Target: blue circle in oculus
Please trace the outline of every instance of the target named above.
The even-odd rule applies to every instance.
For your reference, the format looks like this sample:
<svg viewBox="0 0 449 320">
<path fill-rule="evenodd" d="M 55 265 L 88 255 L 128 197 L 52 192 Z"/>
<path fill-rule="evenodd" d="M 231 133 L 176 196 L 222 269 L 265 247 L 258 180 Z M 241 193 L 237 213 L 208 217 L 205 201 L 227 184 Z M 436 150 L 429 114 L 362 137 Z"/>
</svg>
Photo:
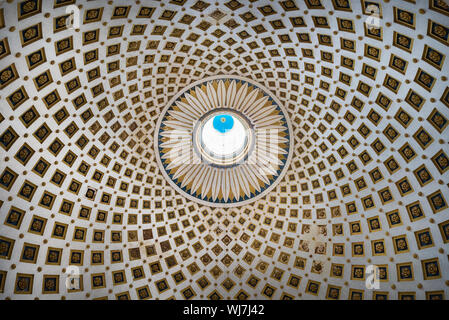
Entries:
<svg viewBox="0 0 449 320">
<path fill-rule="evenodd" d="M 214 117 L 213 122 L 213 128 L 221 133 L 225 133 L 232 129 L 234 125 L 234 119 L 231 115 L 223 114 L 222 115 L 218 115 Z"/>
</svg>

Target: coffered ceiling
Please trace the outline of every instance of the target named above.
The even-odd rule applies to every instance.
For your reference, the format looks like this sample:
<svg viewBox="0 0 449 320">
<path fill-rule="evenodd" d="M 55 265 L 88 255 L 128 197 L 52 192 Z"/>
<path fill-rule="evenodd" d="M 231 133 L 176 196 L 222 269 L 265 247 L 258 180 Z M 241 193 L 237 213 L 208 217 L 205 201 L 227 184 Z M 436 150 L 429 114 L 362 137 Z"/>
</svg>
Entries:
<svg viewBox="0 0 449 320">
<path fill-rule="evenodd" d="M 444 1 L 366 0 L 226 1 L 169 0 L 157 1 L 9 0 L 0 2 L 0 297 L 4 299 L 265 299 L 447 299 L 449 292 L 449 187 L 448 170 L 449 68 L 446 57 L 449 52 L 449 5 Z M 267 195 L 251 203 L 231 208 L 214 208 L 194 201 L 177 192 L 165 179 L 155 157 L 154 133 L 160 114 L 172 97 L 194 82 L 217 74 L 248 78 L 269 89 L 285 108 L 292 123 L 292 159 L 284 177 Z M 380 266 L 380 289 L 366 289 L 366 270 L 371 265 Z M 67 290 L 66 273 L 76 270 L 81 275 L 81 287 Z M 72 4 L 80 8 L 71 24 L 67 22 Z"/>
</svg>

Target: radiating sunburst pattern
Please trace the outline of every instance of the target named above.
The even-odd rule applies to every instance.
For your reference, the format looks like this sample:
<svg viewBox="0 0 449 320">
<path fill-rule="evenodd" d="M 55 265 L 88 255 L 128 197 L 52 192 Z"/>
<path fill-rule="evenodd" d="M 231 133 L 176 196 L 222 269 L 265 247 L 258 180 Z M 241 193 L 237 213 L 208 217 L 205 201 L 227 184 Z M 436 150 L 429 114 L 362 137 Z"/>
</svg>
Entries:
<svg viewBox="0 0 449 320">
<path fill-rule="evenodd" d="M 193 84 L 182 91 L 170 101 L 160 117 L 155 135 L 158 153 L 158 162 L 163 168 L 164 175 L 177 190 L 192 199 L 213 206 L 237 206 L 253 201 L 269 192 L 286 171 L 290 159 L 291 141 L 290 136 L 291 126 L 281 105 L 267 90 L 247 79 L 221 76 L 209 78 Z M 228 110 L 241 116 L 248 124 L 248 136 L 254 140 L 253 148 L 248 148 L 247 155 L 231 166 L 221 167 L 204 160 L 199 152 L 195 151 L 193 139 L 194 129 L 206 115 L 214 112 L 214 110 Z"/>
</svg>

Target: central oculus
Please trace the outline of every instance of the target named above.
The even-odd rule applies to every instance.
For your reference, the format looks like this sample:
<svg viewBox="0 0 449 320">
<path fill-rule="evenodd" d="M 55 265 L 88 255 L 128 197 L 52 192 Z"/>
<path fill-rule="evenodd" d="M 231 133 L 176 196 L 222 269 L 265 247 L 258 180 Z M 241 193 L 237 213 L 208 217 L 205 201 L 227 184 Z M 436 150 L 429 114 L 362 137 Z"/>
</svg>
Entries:
<svg viewBox="0 0 449 320">
<path fill-rule="evenodd" d="M 195 151 L 202 160 L 214 166 L 221 167 L 232 166 L 247 159 L 254 141 L 254 137 L 249 120 L 243 115 L 233 110 L 224 108 L 213 110 L 204 115 L 198 122 L 193 131 L 193 146 Z"/>
<path fill-rule="evenodd" d="M 159 170 L 171 187 L 190 200 L 213 207 L 235 207 L 249 204 L 263 197 L 277 186 L 288 169 L 292 154 L 293 144 L 291 124 L 287 112 L 271 91 L 253 80 L 233 75 L 218 75 L 194 82 L 182 89 L 170 99 L 162 111 L 155 128 L 154 137 L 154 146 Z"/>
</svg>

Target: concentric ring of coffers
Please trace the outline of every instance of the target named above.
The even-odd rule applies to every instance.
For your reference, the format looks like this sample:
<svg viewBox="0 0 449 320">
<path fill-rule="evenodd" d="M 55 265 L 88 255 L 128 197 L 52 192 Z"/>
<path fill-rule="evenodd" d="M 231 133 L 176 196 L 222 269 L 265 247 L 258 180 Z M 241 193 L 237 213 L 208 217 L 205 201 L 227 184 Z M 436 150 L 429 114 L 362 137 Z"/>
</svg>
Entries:
<svg viewBox="0 0 449 320">
<path fill-rule="evenodd" d="M 252 80 L 236 76 L 212 76 L 193 83 L 182 90 L 171 99 L 162 112 L 158 121 L 154 136 L 156 158 L 163 175 L 170 185 L 185 197 L 202 204 L 215 207 L 229 207 L 240 206 L 253 202 L 270 192 L 282 178 L 289 166 L 293 147 L 292 128 L 288 115 L 278 99 L 266 88 Z M 213 125 L 214 120 L 233 123 L 226 129 Z"/>
</svg>

